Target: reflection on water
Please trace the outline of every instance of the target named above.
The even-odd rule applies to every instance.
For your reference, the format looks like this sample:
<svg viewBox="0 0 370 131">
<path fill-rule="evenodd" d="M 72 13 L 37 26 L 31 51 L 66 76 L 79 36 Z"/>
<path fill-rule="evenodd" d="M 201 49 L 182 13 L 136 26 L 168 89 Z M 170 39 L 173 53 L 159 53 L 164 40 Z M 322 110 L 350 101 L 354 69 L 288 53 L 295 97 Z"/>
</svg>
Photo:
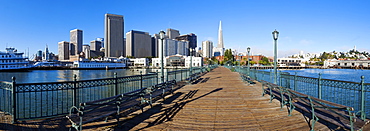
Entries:
<svg viewBox="0 0 370 131">
<path fill-rule="evenodd" d="M 346 81 L 359 82 L 361 81 L 361 76 L 365 76 L 365 83 L 370 83 L 370 70 L 365 70 L 347 69 L 303 69 L 299 70 L 280 70 L 283 72 L 288 72 L 292 75 L 296 74 L 295 73 L 295 72 L 300 76 L 314 77 L 317 78 L 319 77 L 319 73 L 321 73 L 323 79 L 329 79 Z"/>
<path fill-rule="evenodd" d="M 128 76 L 133 75 L 140 75 L 140 71 L 143 74 L 147 74 L 151 72 L 155 72 L 159 69 L 116 69 L 114 70 L 35 70 L 28 72 L 0 72 L 0 81 L 11 81 L 11 77 L 15 76 L 16 78 L 16 82 L 21 83 L 33 83 L 48 82 L 73 81 L 73 76 L 77 74 L 77 80 L 86 80 L 93 79 L 108 78 L 112 78 L 114 77 L 114 73 L 116 72 L 118 77 Z"/>
</svg>

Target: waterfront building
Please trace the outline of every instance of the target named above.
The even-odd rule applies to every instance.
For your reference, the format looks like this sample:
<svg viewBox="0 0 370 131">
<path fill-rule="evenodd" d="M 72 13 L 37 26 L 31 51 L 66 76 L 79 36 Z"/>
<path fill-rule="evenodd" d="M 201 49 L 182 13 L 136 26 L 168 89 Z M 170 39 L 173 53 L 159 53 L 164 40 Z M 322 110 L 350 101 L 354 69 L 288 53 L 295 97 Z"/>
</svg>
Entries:
<svg viewBox="0 0 370 131">
<path fill-rule="evenodd" d="M 175 68 L 178 67 L 185 67 L 185 57 L 184 59 L 183 55 L 180 55 L 176 54 L 178 55 L 173 55 L 168 57 L 168 59 L 166 59 L 166 66 L 175 67 Z"/>
<path fill-rule="evenodd" d="M 70 55 L 77 55 L 81 52 L 82 52 L 83 36 L 83 31 L 79 29 L 75 29 L 70 31 Z"/>
<path fill-rule="evenodd" d="M 203 58 L 201 57 L 195 57 L 189 58 L 192 56 L 187 56 L 176 54 L 177 55 L 173 55 L 165 57 L 164 64 L 165 67 L 184 67 L 189 68 L 190 66 L 190 59 L 192 59 L 192 63 L 193 67 L 199 67 L 203 66 Z M 152 61 L 152 67 L 159 67 L 161 66 L 161 62 L 160 58 L 153 58 Z"/>
<path fill-rule="evenodd" d="M 91 56 L 91 50 L 89 45 L 83 45 L 83 51 L 84 57 L 85 59 L 89 59 Z"/>
<path fill-rule="evenodd" d="M 370 66 L 370 60 L 341 60 L 331 59 L 327 59 L 329 60 L 325 60 L 324 63 L 323 67 L 326 68 L 334 67 L 341 68 L 369 68 Z"/>
<path fill-rule="evenodd" d="M 123 16 L 121 15 L 109 14 L 105 14 L 105 36 L 104 41 L 105 57 L 116 57 L 123 56 L 127 55 L 125 53 L 124 47 L 125 47 L 124 39 L 123 34 L 124 36 L 124 23 Z"/>
<path fill-rule="evenodd" d="M 148 67 L 149 65 L 149 59 L 147 58 L 134 58 L 132 59 L 133 58 L 129 59 L 129 60 L 131 64 L 131 66 L 138 67 Z"/>
<path fill-rule="evenodd" d="M 192 67 L 202 67 L 203 65 L 203 58 L 201 57 L 187 56 L 185 58 L 185 67 L 189 67 L 188 68 L 190 67 L 190 62 L 192 65 Z M 189 61 L 191 60 L 192 62 Z M 190 58 L 191 57 L 193 58 Z"/>
<path fill-rule="evenodd" d="M 69 60 L 69 42 L 65 41 L 62 41 L 58 43 L 58 60 L 62 61 L 65 60 Z"/>
<path fill-rule="evenodd" d="M 190 34 L 182 35 L 178 37 L 176 37 L 176 40 L 181 41 L 186 41 L 190 44 L 189 45 L 187 48 L 187 53 L 185 53 L 190 55 L 191 54 L 194 56 L 195 54 L 195 49 L 197 46 L 197 36 L 195 34 L 191 33 Z M 193 49 L 193 52 L 191 53 L 190 52 L 189 48 L 190 50 L 190 48 Z"/>
<path fill-rule="evenodd" d="M 132 56 L 138 58 L 152 56 L 152 46 L 151 37 L 148 32 L 144 32 L 131 30 L 127 33 L 126 34 L 126 56 Z"/>
<path fill-rule="evenodd" d="M 305 66 L 305 62 L 308 62 L 309 60 L 310 59 L 296 58 L 278 58 L 277 63 L 280 67 L 289 66 Z"/>
<path fill-rule="evenodd" d="M 202 44 L 202 56 L 205 57 L 209 58 L 213 57 L 213 42 L 208 40 L 207 41 L 203 41 Z"/>
<path fill-rule="evenodd" d="M 175 30 L 175 29 L 168 28 L 167 30 L 167 34 L 166 34 L 169 40 L 170 39 L 177 39 L 175 38 L 180 36 L 179 30 Z"/>
</svg>

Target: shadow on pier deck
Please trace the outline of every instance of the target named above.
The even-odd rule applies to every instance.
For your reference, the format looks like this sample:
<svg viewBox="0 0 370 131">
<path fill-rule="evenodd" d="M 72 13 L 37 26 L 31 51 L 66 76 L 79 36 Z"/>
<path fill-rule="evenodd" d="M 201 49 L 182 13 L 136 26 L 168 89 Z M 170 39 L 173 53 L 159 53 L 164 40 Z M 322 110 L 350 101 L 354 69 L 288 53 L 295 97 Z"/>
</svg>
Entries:
<svg viewBox="0 0 370 131">
<path fill-rule="evenodd" d="M 201 77 L 200 79 L 191 85 L 187 85 L 179 89 L 172 95 L 168 96 L 166 100 L 156 104 L 153 108 L 146 107 L 143 113 L 141 111 L 135 112 L 126 117 L 121 118 L 121 122 L 118 126 L 113 119 L 106 122 L 102 121 L 84 125 L 84 129 L 89 130 L 180 130 L 264 130 L 268 131 L 273 130 L 310 130 L 309 126 L 308 119 L 298 111 L 294 111 L 292 116 L 288 116 L 288 112 L 286 108 L 280 109 L 280 101 L 274 100 L 269 104 L 269 96 L 261 96 L 262 92 L 260 82 L 250 86 L 242 81 L 238 73 L 232 72 L 228 69 L 223 67 L 219 67 Z M 0 130 L 68 130 L 69 123 L 63 118 L 55 118 L 41 121 L 31 121 L 13 125 L 0 122 Z M 315 130 L 330 130 L 327 126 L 321 123 L 316 123 Z"/>
</svg>

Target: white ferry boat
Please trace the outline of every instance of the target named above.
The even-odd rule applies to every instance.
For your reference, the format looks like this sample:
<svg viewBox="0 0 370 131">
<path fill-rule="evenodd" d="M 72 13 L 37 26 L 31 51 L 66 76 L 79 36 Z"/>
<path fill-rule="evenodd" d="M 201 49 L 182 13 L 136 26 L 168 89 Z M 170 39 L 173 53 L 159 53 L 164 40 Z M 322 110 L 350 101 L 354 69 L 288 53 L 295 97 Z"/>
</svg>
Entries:
<svg viewBox="0 0 370 131">
<path fill-rule="evenodd" d="M 74 61 L 72 67 L 72 69 L 120 69 L 126 68 L 126 62 L 122 61 Z"/>
<path fill-rule="evenodd" d="M 32 67 L 33 67 L 27 60 L 27 58 L 24 58 L 23 55 L 25 53 L 18 53 L 16 49 L 14 48 L 6 48 L 6 52 L 1 52 L 0 50 L 0 71 L 26 71 Z"/>
</svg>

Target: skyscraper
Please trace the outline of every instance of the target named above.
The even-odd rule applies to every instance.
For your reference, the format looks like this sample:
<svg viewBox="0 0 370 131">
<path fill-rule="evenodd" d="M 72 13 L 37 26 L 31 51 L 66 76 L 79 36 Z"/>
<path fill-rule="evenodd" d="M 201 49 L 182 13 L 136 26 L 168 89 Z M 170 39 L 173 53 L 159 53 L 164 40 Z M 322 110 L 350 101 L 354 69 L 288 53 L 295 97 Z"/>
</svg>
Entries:
<svg viewBox="0 0 370 131">
<path fill-rule="evenodd" d="M 152 40 L 152 56 L 157 57 L 159 56 L 158 51 L 159 46 L 158 43 L 159 38 L 159 34 L 153 34 L 153 37 L 151 38 Z"/>
<path fill-rule="evenodd" d="M 75 29 L 70 31 L 70 42 L 71 48 L 70 55 L 77 55 L 81 52 L 82 52 L 83 36 L 83 31 L 78 29 Z"/>
<path fill-rule="evenodd" d="M 58 59 L 61 60 L 69 60 L 69 42 L 63 41 L 61 42 L 59 42 L 58 45 Z"/>
<path fill-rule="evenodd" d="M 217 48 L 224 48 L 223 38 L 222 29 L 222 25 L 221 21 L 220 21 L 218 33 L 218 43 Z"/>
<path fill-rule="evenodd" d="M 189 54 L 190 56 L 190 54 L 194 56 L 195 54 L 195 49 L 197 46 L 197 36 L 195 34 L 191 33 L 190 34 L 184 35 L 182 35 L 178 37 L 176 37 L 176 40 L 181 41 L 188 41 L 189 45 L 187 48 L 188 48 L 187 51 L 188 49 L 188 53 L 185 54 Z M 194 49 L 192 52 L 191 54 L 189 49 L 191 49 L 189 48 Z"/>
<path fill-rule="evenodd" d="M 43 59 L 43 60 L 48 61 L 50 60 L 49 55 L 50 57 L 49 52 L 49 50 L 47 45 L 46 44 L 45 53 Z"/>
<path fill-rule="evenodd" d="M 83 45 L 83 51 L 86 59 L 88 59 L 92 56 L 91 55 L 90 52 L 91 54 L 90 46 L 88 45 Z"/>
<path fill-rule="evenodd" d="M 174 39 L 179 36 L 180 36 L 179 30 L 175 30 L 175 29 L 168 28 L 167 31 L 168 40 L 169 39 Z"/>
<path fill-rule="evenodd" d="M 144 32 L 131 30 L 127 33 L 126 34 L 126 56 L 143 57 L 153 56 L 152 55 L 152 46 L 151 37 L 148 32 Z"/>
<path fill-rule="evenodd" d="M 212 52 L 213 54 L 212 48 L 213 50 L 213 43 L 214 42 L 210 41 L 206 40 L 208 41 L 203 41 L 202 43 L 202 47 L 203 57 L 211 58 L 213 56 Z"/>
<path fill-rule="evenodd" d="M 101 47 L 101 43 L 103 42 L 96 40 L 94 40 L 90 42 L 90 49 L 93 51 L 100 51 Z"/>
<path fill-rule="evenodd" d="M 105 53 L 105 57 L 113 57 L 126 56 L 124 48 L 125 46 L 123 34 L 124 34 L 124 23 L 123 16 L 121 15 L 109 14 L 105 14 L 105 34 L 104 43 Z"/>
<path fill-rule="evenodd" d="M 225 49 L 224 48 L 223 38 L 222 29 L 222 22 L 220 21 L 218 33 L 218 42 L 217 47 L 214 47 L 213 52 L 213 56 L 223 56 L 224 54 Z"/>
</svg>

